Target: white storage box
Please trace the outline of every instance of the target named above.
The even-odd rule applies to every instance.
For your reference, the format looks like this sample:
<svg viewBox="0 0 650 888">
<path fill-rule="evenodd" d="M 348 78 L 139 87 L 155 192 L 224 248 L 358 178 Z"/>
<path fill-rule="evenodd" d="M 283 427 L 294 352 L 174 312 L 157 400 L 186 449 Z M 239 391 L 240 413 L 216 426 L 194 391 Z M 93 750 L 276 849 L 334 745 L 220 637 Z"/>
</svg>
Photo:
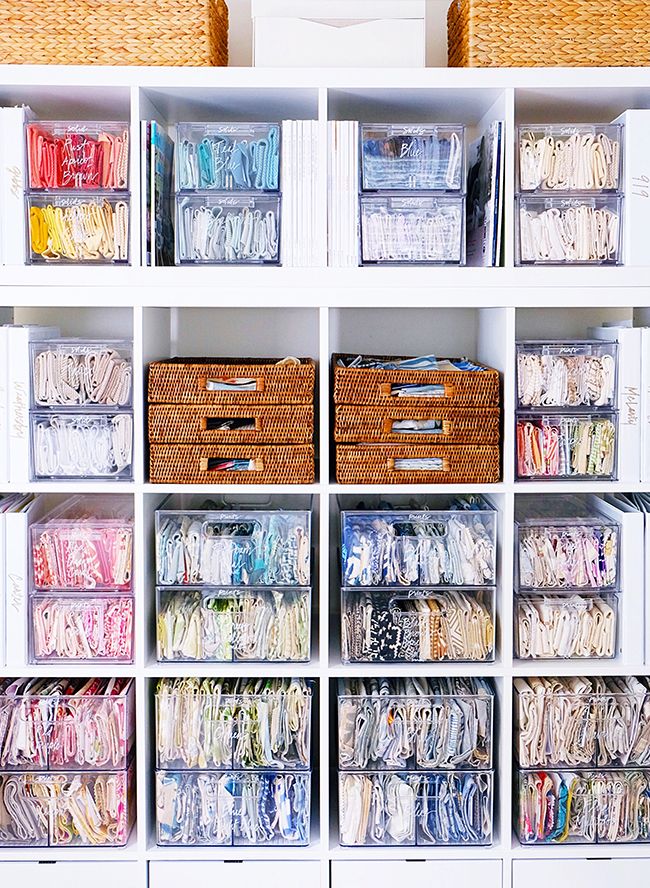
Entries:
<svg viewBox="0 0 650 888">
<path fill-rule="evenodd" d="M 252 0 L 255 66 L 280 67 L 304 66 L 309 67 L 425 67 L 425 0 L 332 0 Z"/>
</svg>

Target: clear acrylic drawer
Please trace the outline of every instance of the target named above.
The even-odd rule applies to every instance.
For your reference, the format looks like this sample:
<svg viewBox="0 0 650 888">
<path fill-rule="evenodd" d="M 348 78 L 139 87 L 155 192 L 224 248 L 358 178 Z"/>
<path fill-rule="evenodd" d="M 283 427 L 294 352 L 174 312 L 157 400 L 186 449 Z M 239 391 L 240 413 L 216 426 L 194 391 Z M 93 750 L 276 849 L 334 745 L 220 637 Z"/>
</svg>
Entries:
<svg viewBox="0 0 650 888">
<path fill-rule="evenodd" d="M 176 264 L 280 264 L 280 196 L 269 194 L 208 194 L 176 195 Z"/>
<path fill-rule="evenodd" d="M 27 163 L 27 180 L 29 189 L 50 191 L 78 189 L 101 190 L 126 190 L 129 186 L 129 123 L 116 121 L 38 121 L 26 123 Z"/>
<path fill-rule="evenodd" d="M 488 769 L 492 767 L 494 690 L 488 682 L 479 678 L 413 678 L 356 679 L 340 679 L 338 689 L 338 715 L 339 769 L 344 770 L 443 770 Z"/>
<path fill-rule="evenodd" d="M 344 510 L 341 514 L 341 541 L 342 584 L 348 586 L 494 586 L 496 573 L 496 510 L 483 498 L 431 498 L 426 499 L 425 508 L 374 510 Z"/>
<path fill-rule="evenodd" d="M 278 191 L 280 184 L 280 162 L 281 132 L 279 123 L 177 123 L 176 130 L 176 191 L 199 190 L 242 191 Z"/>
<path fill-rule="evenodd" d="M 128 196 L 116 196 L 112 193 L 76 194 L 31 194 L 26 196 L 26 207 L 29 226 L 27 254 L 29 264 L 55 263 L 82 264 L 128 264 L 130 256 L 129 245 L 130 223 L 130 200 Z"/>
<path fill-rule="evenodd" d="M 558 771 L 520 772 L 518 777 L 519 805 L 517 830 L 521 844 L 596 843 L 623 843 L 650 842 L 650 770 L 586 770 Z"/>
<path fill-rule="evenodd" d="M 522 341 L 516 343 L 517 371 L 517 407 L 521 409 L 570 409 L 582 408 L 594 410 L 599 408 L 616 409 L 618 346 L 617 342 L 564 340 L 560 341 Z"/>
<path fill-rule="evenodd" d="M 630 677 L 554 677 L 514 678 L 514 698 L 515 756 L 521 768 L 645 767 L 650 764 L 650 683 L 647 677 Z"/>
<path fill-rule="evenodd" d="M 516 412 L 516 474 L 518 479 L 533 479 L 574 478 L 616 480 L 617 472 L 618 416 L 616 412 L 559 414 L 548 413 Z"/>
<path fill-rule="evenodd" d="M 156 511 L 156 566 L 159 585 L 264 586 L 306 586 L 310 583 L 311 531 L 311 512 L 305 510 L 267 511 L 213 511 L 164 509 Z"/>
<path fill-rule="evenodd" d="M 557 197 L 534 197 L 518 196 L 516 200 L 517 237 L 516 244 L 516 265 L 537 264 L 622 264 L 621 239 L 623 223 L 622 208 L 622 198 L 618 196 L 565 198 Z"/>
<path fill-rule="evenodd" d="M 548 124 L 544 125 L 525 125 L 517 127 L 519 188 L 524 192 L 584 192 L 599 193 L 616 191 L 622 188 L 623 126 L 619 124 Z"/>
<path fill-rule="evenodd" d="M 127 770 L 94 772 L 64 772 L 40 773 L 10 772 L 0 773 L 0 846 L 29 847 L 92 846 L 125 846 L 135 819 L 135 768 L 133 762 Z"/>
<path fill-rule="evenodd" d="M 495 590 L 491 588 L 473 591 L 456 589 L 440 591 L 420 589 L 387 589 L 375 590 L 342 588 L 341 593 L 341 654 L 343 662 L 434 662 L 445 661 L 468 662 L 486 662 L 495 660 Z"/>
<path fill-rule="evenodd" d="M 31 403 L 33 408 L 51 407 L 56 408 L 121 408 L 131 406 L 133 382 L 132 353 L 132 340 L 86 340 L 77 338 L 30 342 L 32 397 Z"/>
<path fill-rule="evenodd" d="M 311 588 L 251 587 L 245 590 L 212 588 L 192 589 L 173 589 L 169 587 L 157 587 L 157 636 L 159 661 L 191 661 L 307 662 L 310 656 Z"/>
<path fill-rule="evenodd" d="M 586 595 L 526 595 L 516 595 L 514 603 L 515 637 L 515 656 L 524 659 L 577 659 L 586 658 L 611 659 L 617 655 L 618 621 L 618 594 Z"/>
<path fill-rule="evenodd" d="M 188 677 L 180 679 L 164 678 L 159 681 L 155 694 L 157 767 L 161 769 L 224 769 L 255 770 L 277 768 L 284 770 L 303 770 L 310 767 L 311 706 L 312 700 L 311 685 L 302 679 L 220 679 Z"/>
<path fill-rule="evenodd" d="M 30 414 L 31 432 L 32 480 L 101 479 L 131 480 L 133 469 L 133 415 L 129 412 L 104 413 L 94 412 L 34 412 Z"/>
<path fill-rule="evenodd" d="M 102 593 L 93 596 L 74 594 L 32 595 L 29 599 L 29 624 L 30 663 L 60 663 L 65 661 L 106 662 L 121 662 L 128 663 L 133 661 L 134 609 L 134 599 L 132 595 Z"/>
<path fill-rule="evenodd" d="M 311 774 L 275 771 L 156 771 L 156 801 L 157 841 L 159 845 L 206 846 L 234 845 L 239 846 L 283 845 L 304 846 L 309 845 Z"/>
<path fill-rule="evenodd" d="M 464 175 L 464 129 L 463 125 L 389 124 L 362 124 L 360 128 L 361 150 L 361 169 L 362 187 L 364 191 L 412 190 L 426 191 L 462 192 L 465 186 Z"/>
<path fill-rule="evenodd" d="M 435 196 L 362 195 L 360 199 L 361 245 L 361 264 L 404 263 L 465 265 L 465 200 L 461 197 Z"/>
<path fill-rule="evenodd" d="M 49 770 L 59 768 L 70 770 L 125 769 L 135 737 L 134 683 L 132 679 L 45 679 L 6 679 L 0 682 L 0 770 Z"/>
<path fill-rule="evenodd" d="M 423 846 L 427 845 L 454 846 L 491 845 L 493 829 L 493 772 L 447 772 L 423 773 L 377 771 L 379 772 L 339 773 L 339 833 L 341 846 Z"/>
</svg>

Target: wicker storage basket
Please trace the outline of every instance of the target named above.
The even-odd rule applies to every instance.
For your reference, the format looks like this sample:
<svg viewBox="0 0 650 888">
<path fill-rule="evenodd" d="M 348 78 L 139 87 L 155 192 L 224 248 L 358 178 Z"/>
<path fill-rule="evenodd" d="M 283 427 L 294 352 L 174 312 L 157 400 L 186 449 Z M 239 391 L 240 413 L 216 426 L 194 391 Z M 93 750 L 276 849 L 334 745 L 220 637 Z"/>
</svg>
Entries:
<svg viewBox="0 0 650 888">
<path fill-rule="evenodd" d="M 498 407 L 500 402 L 499 372 L 489 368 L 479 371 L 412 370 L 408 369 L 392 370 L 342 367 L 337 365 L 339 358 L 349 359 L 355 356 L 334 354 L 332 358 L 334 379 L 333 390 L 335 404 L 386 406 L 399 400 L 392 392 L 393 384 L 444 385 L 444 391 L 437 397 L 419 397 L 399 398 L 400 402 L 416 407 L 426 406 L 430 409 L 433 402 L 438 407 L 478 406 Z M 400 359 L 395 357 L 369 356 L 374 359 L 386 361 Z"/>
<path fill-rule="evenodd" d="M 450 67 L 619 66 L 646 66 L 650 64 L 650 0 L 453 0 L 448 11 L 448 63 Z"/>
<path fill-rule="evenodd" d="M 336 446 L 336 480 L 342 484 L 426 484 L 449 483 L 497 483 L 500 478 L 500 447 L 466 445 L 418 446 L 383 444 L 352 445 L 340 444 Z M 401 459 L 442 459 L 442 470 L 402 470 L 396 467 L 395 462 Z"/>
<path fill-rule="evenodd" d="M 300 365 L 278 364 L 278 359 L 222 359 L 176 358 L 168 361 L 155 362 L 149 365 L 148 397 L 149 403 L 170 404 L 240 404 L 312 404 L 314 399 L 315 373 L 315 363 L 310 359 L 301 359 Z M 229 379 L 254 379 L 255 391 L 209 391 L 209 380 L 224 380 Z"/>
<path fill-rule="evenodd" d="M 428 409 L 423 407 L 413 408 L 406 403 L 382 408 L 336 405 L 335 412 L 334 439 L 339 442 L 395 443 L 406 444 L 471 444 L 498 445 L 500 437 L 500 410 L 496 408 L 462 409 L 439 408 L 432 404 Z M 407 420 L 433 420 L 440 420 L 442 428 L 439 432 L 427 434 L 423 433 L 392 431 L 393 422 Z"/>
<path fill-rule="evenodd" d="M 227 410 L 219 407 L 176 405 L 154 405 L 149 408 L 149 443 L 233 443 L 240 444 L 309 443 L 313 440 L 314 422 L 314 410 L 312 405 L 297 405 L 289 406 L 252 404 L 248 406 L 228 405 Z M 241 420 L 250 420 L 255 424 L 253 429 L 219 429 L 213 427 L 226 419 Z"/>
<path fill-rule="evenodd" d="M 0 59 L 7 64 L 50 64 L 204 66 L 224 66 L 228 64 L 228 10 L 225 0 L 3 0 L 0 27 Z"/>
<path fill-rule="evenodd" d="M 150 448 L 150 482 L 155 483 L 171 483 L 178 484 L 203 483 L 212 485 L 233 484 L 288 484 L 313 483 L 315 471 L 314 460 L 314 447 L 310 445 L 239 445 L 153 444 Z M 232 471 L 220 471 L 215 469 L 214 461 L 242 459 L 255 460 L 254 470 Z"/>
</svg>

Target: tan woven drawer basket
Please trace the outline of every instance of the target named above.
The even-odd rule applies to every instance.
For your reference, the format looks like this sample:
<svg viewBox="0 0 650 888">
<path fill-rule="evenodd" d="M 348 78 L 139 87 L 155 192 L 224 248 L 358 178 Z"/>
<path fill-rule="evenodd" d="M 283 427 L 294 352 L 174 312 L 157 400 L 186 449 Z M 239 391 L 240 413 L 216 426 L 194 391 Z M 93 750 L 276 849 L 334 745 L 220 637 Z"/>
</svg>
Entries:
<svg viewBox="0 0 650 888">
<path fill-rule="evenodd" d="M 416 446 L 383 444 L 360 444 L 354 445 L 338 444 L 336 448 L 336 480 L 342 484 L 425 484 L 448 483 L 497 483 L 500 478 L 500 450 L 497 446 L 443 445 Z M 442 470 L 400 470 L 394 465 L 397 459 L 427 459 L 440 458 L 443 462 Z"/>
<path fill-rule="evenodd" d="M 0 22 L 0 61 L 6 64 L 127 65 L 186 66 L 224 66 L 228 64 L 228 10 L 225 0 L 2 0 Z"/>
<path fill-rule="evenodd" d="M 344 405 L 337 405 L 335 409 L 334 439 L 338 442 L 396 443 L 435 445 L 446 444 L 474 444 L 497 445 L 500 439 L 500 410 L 496 408 L 463 409 L 437 408 L 433 405 L 425 408 L 399 404 L 381 408 Z M 405 420 L 437 420 L 441 422 L 442 429 L 435 433 L 425 433 L 392 431 L 393 422 Z"/>
<path fill-rule="evenodd" d="M 281 359 L 222 359 L 177 358 L 149 364 L 148 399 L 150 404 L 266 404 L 313 404 L 315 383 L 315 363 L 310 359 L 300 359 L 299 365 L 277 363 Z M 210 380 L 254 379 L 254 391 L 209 391 Z"/>
<path fill-rule="evenodd" d="M 349 359 L 356 356 L 335 354 L 332 358 L 333 372 L 333 391 L 335 404 L 386 406 L 397 401 L 417 407 L 422 406 L 453 407 L 467 405 L 475 407 L 498 407 L 500 402 L 500 388 L 498 371 L 488 368 L 481 371 L 422 370 L 400 369 L 395 370 L 345 367 L 337 365 L 340 358 Z M 419 397 L 399 398 L 392 393 L 393 384 L 439 385 L 445 388 L 440 397 Z M 384 361 L 402 359 L 392 356 L 364 356 Z"/>
<path fill-rule="evenodd" d="M 150 482 L 156 483 L 229 485 L 314 483 L 314 445 L 301 444 L 283 445 L 247 445 L 153 444 L 150 448 Z M 254 470 L 232 471 L 219 471 L 214 469 L 214 460 L 247 459 L 255 461 Z"/>
<path fill-rule="evenodd" d="M 646 66 L 650 64 L 650 0 L 452 0 L 448 13 L 448 63 L 450 67 L 619 66 Z"/>
<path fill-rule="evenodd" d="M 154 405 L 149 408 L 149 443 L 232 443 L 239 444 L 262 443 L 266 444 L 283 443 L 309 443 L 313 440 L 314 422 L 314 409 L 312 405 L 296 405 L 290 406 L 252 404 L 248 406 L 230 405 L 223 407 L 177 405 Z M 249 420 L 255 424 L 253 429 L 219 429 L 213 427 L 226 419 Z"/>
</svg>

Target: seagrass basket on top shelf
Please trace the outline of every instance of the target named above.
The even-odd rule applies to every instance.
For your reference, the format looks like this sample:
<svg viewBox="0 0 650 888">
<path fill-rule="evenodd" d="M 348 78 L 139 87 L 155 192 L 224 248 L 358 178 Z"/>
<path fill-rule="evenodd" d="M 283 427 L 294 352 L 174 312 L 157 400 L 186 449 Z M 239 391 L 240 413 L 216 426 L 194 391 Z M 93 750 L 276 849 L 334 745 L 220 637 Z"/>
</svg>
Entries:
<svg viewBox="0 0 650 888">
<path fill-rule="evenodd" d="M 448 13 L 448 63 L 450 67 L 513 67 L 564 66 L 571 67 L 646 66 L 650 64 L 650 0 L 452 0 Z"/>
<path fill-rule="evenodd" d="M 0 64 L 19 64 L 199 66 L 226 66 L 228 62 L 228 8 L 225 0 L 27 0 L 2 0 L 2 15 L 0 19 Z"/>
</svg>

